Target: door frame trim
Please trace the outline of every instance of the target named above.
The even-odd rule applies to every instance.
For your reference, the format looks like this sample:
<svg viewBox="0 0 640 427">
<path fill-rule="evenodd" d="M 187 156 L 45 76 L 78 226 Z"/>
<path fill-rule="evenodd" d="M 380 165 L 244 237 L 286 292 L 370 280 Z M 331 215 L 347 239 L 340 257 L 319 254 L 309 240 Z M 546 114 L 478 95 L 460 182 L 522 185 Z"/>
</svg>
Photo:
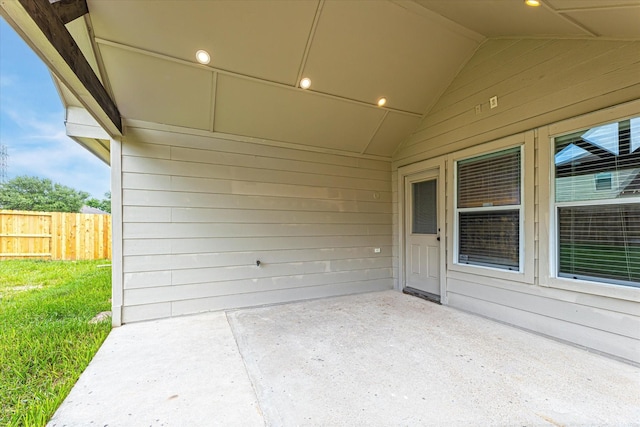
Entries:
<svg viewBox="0 0 640 427">
<path fill-rule="evenodd" d="M 396 284 L 396 290 L 401 291 L 405 288 L 406 282 L 405 274 L 406 264 L 406 233 L 407 229 L 406 218 L 407 195 L 405 193 L 405 183 L 416 175 L 422 174 L 431 171 L 436 172 L 438 183 L 438 207 L 437 212 L 440 231 L 440 300 L 443 305 L 447 305 L 446 280 L 446 249 L 447 245 L 446 208 L 446 157 L 442 156 L 437 158 L 427 160 L 398 168 L 397 175 L 398 207 L 398 225 L 396 231 L 398 235 L 398 280 Z"/>
</svg>

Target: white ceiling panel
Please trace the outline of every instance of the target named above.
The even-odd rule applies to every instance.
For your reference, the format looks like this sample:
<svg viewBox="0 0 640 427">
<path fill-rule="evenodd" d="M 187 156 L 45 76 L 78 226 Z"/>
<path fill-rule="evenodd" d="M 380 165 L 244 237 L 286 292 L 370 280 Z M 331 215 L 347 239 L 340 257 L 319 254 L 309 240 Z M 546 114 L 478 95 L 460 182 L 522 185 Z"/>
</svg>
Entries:
<svg viewBox="0 0 640 427">
<path fill-rule="evenodd" d="M 108 90 L 112 90 L 122 117 L 203 130 L 208 130 L 350 153 L 388 157 L 419 124 L 421 116 L 429 111 L 482 41 L 492 37 L 533 38 L 613 38 L 640 39 L 640 0 L 544 0 L 542 7 L 527 7 L 522 0 L 201 0 L 88 0 L 89 19 L 79 19 L 68 25 Z M 195 52 L 200 49 L 208 50 L 213 59 L 207 66 L 195 64 Z M 307 92 L 296 87 L 300 76 L 310 77 L 312 84 Z M 90 53 L 95 37 L 102 56 L 96 62 Z M 374 106 L 383 95 L 388 100 L 384 110 Z M 85 21 L 93 26 L 86 32 Z"/>
<path fill-rule="evenodd" d="M 423 114 L 453 77 L 463 62 L 470 56 L 477 46 L 478 42 L 453 31 L 441 21 L 432 20 L 390 2 L 376 1 L 330 1 L 325 3 L 315 33 L 303 74 L 313 81 L 311 89 L 373 104 L 382 96 L 388 97 L 387 107 Z"/>
<path fill-rule="evenodd" d="M 639 0 L 545 0 L 547 4 L 558 10 L 592 9 L 599 9 L 599 10 L 624 7 L 629 6 L 637 6 L 640 2 Z"/>
<path fill-rule="evenodd" d="M 157 0 L 111 1 L 87 0 L 96 36 L 112 41 L 194 62 L 196 50 L 205 49 L 211 54 L 211 66 L 222 69 L 274 81 L 295 85 L 316 10 L 318 1 L 275 0 L 209 1 Z"/>
<path fill-rule="evenodd" d="M 420 122 L 422 118 L 391 112 L 389 112 L 364 153 L 366 154 L 390 157 L 398 146 L 398 141 L 402 141 L 414 131 Z"/>
<path fill-rule="evenodd" d="M 215 131 L 325 148 L 360 153 L 368 143 L 384 114 L 383 110 L 306 92 L 301 89 L 289 89 L 245 79 L 222 75 L 218 77 L 215 118 Z"/>
<path fill-rule="evenodd" d="M 508 36 L 549 36 L 553 35 L 572 36 L 583 36 L 589 34 L 577 26 L 573 25 L 561 16 L 546 7 L 529 7 L 519 0 L 416 0 L 419 4 L 487 37 Z"/>
<path fill-rule="evenodd" d="M 615 8 L 603 10 L 589 10 L 568 12 L 564 13 L 569 17 L 581 23 L 598 35 L 606 35 L 607 37 L 636 39 L 640 37 L 640 4 L 636 7 Z"/>
<path fill-rule="evenodd" d="M 123 117 L 179 126 L 206 130 L 210 128 L 212 80 L 212 71 L 144 55 L 101 44 L 100 49 L 119 110 Z"/>
</svg>

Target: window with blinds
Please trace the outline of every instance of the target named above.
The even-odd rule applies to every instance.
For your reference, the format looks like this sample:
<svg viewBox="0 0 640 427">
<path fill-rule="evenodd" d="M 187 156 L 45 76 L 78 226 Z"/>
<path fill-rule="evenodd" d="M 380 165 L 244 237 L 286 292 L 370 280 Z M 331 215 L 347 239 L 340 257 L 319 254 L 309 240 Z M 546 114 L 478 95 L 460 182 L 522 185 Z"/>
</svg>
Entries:
<svg viewBox="0 0 640 427">
<path fill-rule="evenodd" d="M 557 271 L 559 277 L 597 281 L 640 288 L 640 117 L 593 128 L 556 138 L 554 142 L 555 148 L 555 210 L 557 230 Z"/>
<path fill-rule="evenodd" d="M 457 230 L 457 263 L 479 265 L 517 271 L 520 271 L 521 226 L 522 204 L 521 200 L 522 178 L 521 148 L 518 147 L 456 162 L 457 185 L 456 206 Z"/>
</svg>

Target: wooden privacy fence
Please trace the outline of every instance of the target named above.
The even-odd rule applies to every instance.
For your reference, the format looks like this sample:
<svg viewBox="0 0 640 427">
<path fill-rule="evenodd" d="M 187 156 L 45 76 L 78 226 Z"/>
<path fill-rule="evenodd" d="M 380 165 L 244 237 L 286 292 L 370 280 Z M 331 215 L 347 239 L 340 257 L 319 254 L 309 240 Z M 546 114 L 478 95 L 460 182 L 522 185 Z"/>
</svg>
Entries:
<svg viewBox="0 0 640 427">
<path fill-rule="evenodd" d="M 71 260 L 111 259 L 111 215 L 50 212 L 39 212 L 0 210 L 0 260 L 28 258 L 33 259 Z"/>
</svg>

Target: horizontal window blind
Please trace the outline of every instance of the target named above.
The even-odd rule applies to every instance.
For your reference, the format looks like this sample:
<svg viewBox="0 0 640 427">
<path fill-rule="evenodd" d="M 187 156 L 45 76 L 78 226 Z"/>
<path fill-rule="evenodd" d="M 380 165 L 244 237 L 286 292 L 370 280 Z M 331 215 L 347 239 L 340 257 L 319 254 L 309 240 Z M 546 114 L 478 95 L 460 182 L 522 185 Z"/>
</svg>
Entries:
<svg viewBox="0 0 640 427">
<path fill-rule="evenodd" d="M 516 205 L 520 204 L 521 172 L 520 163 L 520 147 L 512 149 L 458 162 L 457 172 L 458 180 L 457 208 Z"/>
<path fill-rule="evenodd" d="M 492 266 L 497 266 L 517 270 L 519 265 L 520 210 L 508 210 L 506 211 L 476 212 L 459 212 L 459 262 Z"/>
</svg>

